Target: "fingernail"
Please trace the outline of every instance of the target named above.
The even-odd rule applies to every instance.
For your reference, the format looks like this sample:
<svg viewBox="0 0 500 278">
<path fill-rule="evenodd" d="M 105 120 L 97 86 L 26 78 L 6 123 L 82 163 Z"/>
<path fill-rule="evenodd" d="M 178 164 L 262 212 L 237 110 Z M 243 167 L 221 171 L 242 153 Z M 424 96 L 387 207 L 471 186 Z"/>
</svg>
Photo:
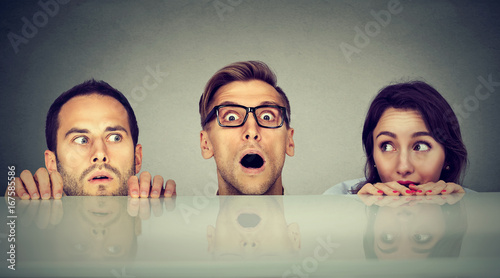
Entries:
<svg viewBox="0 0 500 278">
<path fill-rule="evenodd" d="M 147 196 L 147 192 L 146 191 L 142 191 L 141 193 L 141 197 L 142 196 L 146 197 Z"/>
<path fill-rule="evenodd" d="M 417 193 L 422 193 L 422 190 L 418 190 Z"/>
<path fill-rule="evenodd" d="M 157 192 L 156 190 L 152 192 L 152 195 L 158 195 L 158 190 Z"/>
<path fill-rule="evenodd" d="M 442 190 L 441 192 L 446 192 L 446 190 Z"/>
<path fill-rule="evenodd" d="M 378 190 L 377 193 L 383 193 L 383 191 L 382 190 Z"/>
<path fill-rule="evenodd" d="M 44 193 L 46 194 L 43 194 L 42 198 L 46 198 L 44 199 L 49 198 L 50 198 L 50 194 L 48 193 Z"/>
<path fill-rule="evenodd" d="M 431 190 L 426 191 L 430 193 L 433 191 Z"/>
<path fill-rule="evenodd" d="M 38 193 L 34 193 L 32 196 L 33 199 L 38 199 L 39 197 Z"/>
<path fill-rule="evenodd" d="M 27 193 L 23 193 L 21 197 L 24 198 L 28 197 L 29 195 Z"/>
<path fill-rule="evenodd" d="M 406 193 L 411 194 L 413 192 L 410 190 L 406 190 Z"/>
<path fill-rule="evenodd" d="M 132 196 L 138 196 L 138 191 L 137 190 L 133 190 L 131 193 Z"/>
<path fill-rule="evenodd" d="M 393 193 L 397 193 L 399 192 L 394 190 Z"/>
<path fill-rule="evenodd" d="M 62 197 L 61 193 L 56 193 L 54 197 L 57 198 L 61 198 Z"/>
</svg>

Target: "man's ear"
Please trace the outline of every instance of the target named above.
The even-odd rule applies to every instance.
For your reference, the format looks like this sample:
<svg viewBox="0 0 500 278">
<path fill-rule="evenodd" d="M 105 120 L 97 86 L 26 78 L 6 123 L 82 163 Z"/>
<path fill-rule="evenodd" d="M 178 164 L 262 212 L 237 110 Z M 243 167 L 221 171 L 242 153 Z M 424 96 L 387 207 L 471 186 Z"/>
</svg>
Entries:
<svg viewBox="0 0 500 278">
<path fill-rule="evenodd" d="M 51 173 L 55 171 L 57 171 L 57 161 L 55 153 L 49 150 L 46 150 L 44 153 L 45 161 L 45 165 L 49 173 Z"/>
<path fill-rule="evenodd" d="M 204 130 L 203 129 L 200 133 L 200 145 L 201 151 L 203 158 L 207 159 L 211 158 L 214 154 L 213 149 L 213 147 L 210 141 L 208 134 L 208 132 Z"/>
<path fill-rule="evenodd" d="M 135 154 L 134 152 L 135 158 L 135 174 L 139 173 L 142 165 L 142 159 L 143 155 L 142 150 L 142 146 L 141 144 L 137 144 L 135 148 Z"/>
<path fill-rule="evenodd" d="M 287 131 L 286 151 L 286 154 L 289 156 L 294 156 L 294 148 L 295 146 L 293 138 L 294 133 L 294 129 L 293 128 L 289 128 Z"/>
</svg>

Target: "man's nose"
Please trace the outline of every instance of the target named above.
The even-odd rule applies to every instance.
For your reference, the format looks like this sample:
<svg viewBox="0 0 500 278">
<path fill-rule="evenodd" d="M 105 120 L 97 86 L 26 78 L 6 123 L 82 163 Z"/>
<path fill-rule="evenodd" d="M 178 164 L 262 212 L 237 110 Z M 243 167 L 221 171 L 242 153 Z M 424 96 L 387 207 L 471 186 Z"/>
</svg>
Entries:
<svg viewBox="0 0 500 278">
<path fill-rule="evenodd" d="M 107 163 L 109 162 L 109 158 L 107 156 L 107 147 L 103 140 L 96 140 L 94 143 L 94 151 L 91 161 L 92 159 L 92 163 Z"/>
<path fill-rule="evenodd" d="M 243 132 L 244 137 L 243 140 L 248 140 L 252 139 L 258 141 L 260 141 L 261 137 L 260 132 L 260 127 L 257 122 L 253 113 L 254 112 L 252 112 L 248 114 L 247 119 L 243 127 L 244 127 L 244 134 Z"/>
</svg>

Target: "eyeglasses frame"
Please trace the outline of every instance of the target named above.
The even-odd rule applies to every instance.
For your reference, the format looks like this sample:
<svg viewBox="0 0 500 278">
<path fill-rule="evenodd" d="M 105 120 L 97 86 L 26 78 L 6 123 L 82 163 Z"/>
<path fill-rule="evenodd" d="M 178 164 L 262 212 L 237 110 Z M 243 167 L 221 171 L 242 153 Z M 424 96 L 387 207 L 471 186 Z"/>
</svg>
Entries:
<svg viewBox="0 0 500 278">
<path fill-rule="evenodd" d="M 234 104 L 229 104 L 227 105 L 218 105 L 213 108 L 209 113 L 206 118 L 204 122 L 204 126 L 211 121 L 212 117 L 215 115 L 217 119 L 219 126 L 224 127 L 241 127 L 246 123 L 248 116 L 250 112 L 254 115 L 254 118 L 259 127 L 268 128 L 274 129 L 282 127 L 286 119 L 287 119 L 286 108 L 278 105 L 262 105 L 254 107 L 247 107 L 242 105 Z M 224 107 L 238 107 L 246 109 L 246 114 L 241 124 L 234 126 L 229 126 L 221 124 L 219 117 L 219 109 Z M 254 110 L 261 108 L 267 108 L 265 107 L 280 108 L 282 115 L 282 119 L 281 124 L 275 127 L 272 127 L 261 125 Z"/>
</svg>

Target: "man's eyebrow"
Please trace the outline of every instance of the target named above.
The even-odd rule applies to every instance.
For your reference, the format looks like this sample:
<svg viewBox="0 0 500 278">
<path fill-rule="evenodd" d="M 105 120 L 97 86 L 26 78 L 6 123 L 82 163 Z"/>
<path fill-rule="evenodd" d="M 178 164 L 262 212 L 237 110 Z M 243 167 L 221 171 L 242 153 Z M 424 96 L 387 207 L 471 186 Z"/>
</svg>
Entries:
<svg viewBox="0 0 500 278">
<path fill-rule="evenodd" d="M 76 128 L 72 128 L 68 131 L 67 131 L 64 137 L 65 138 L 67 138 L 70 134 L 75 133 L 89 133 L 91 132 L 87 129 Z"/>
<path fill-rule="evenodd" d="M 393 133 L 388 131 L 383 131 L 379 133 L 376 137 L 377 138 L 382 135 L 385 135 L 396 139 L 397 138 L 396 134 Z"/>
<path fill-rule="evenodd" d="M 235 102 L 229 101 L 225 101 L 221 103 L 216 106 L 225 105 L 241 105 Z"/>
<path fill-rule="evenodd" d="M 264 105 L 270 105 L 283 106 L 279 104 L 279 103 L 271 101 L 263 101 L 265 102 L 261 102 L 259 105 L 259 106 Z"/>
<path fill-rule="evenodd" d="M 77 128 L 72 128 L 65 134 L 64 138 L 67 138 L 70 134 L 77 133 L 89 133 L 91 132 L 87 129 Z M 119 125 L 115 126 L 110 126 L 106 127 L 105 132 L 122 131 L 128 134 L 128 131 L 122 126 Z"/>
<path fill-rule="evenodd" d="M 128 131 L 122 126 L 119 125 L 115 126 L 110 126 L 105 129 L 105 132 L 122 131 L 126 133 L 127 135 L 128 133 Z"/>
<path fill-rule="evenodd" d="M 415 132 L 412 136 L 412 138 L 414 138 L 422 136 L 428 136 L 432 137 L 432 136 L 429 132 L 423 131 L 419 132 Z"/>
</svg>

